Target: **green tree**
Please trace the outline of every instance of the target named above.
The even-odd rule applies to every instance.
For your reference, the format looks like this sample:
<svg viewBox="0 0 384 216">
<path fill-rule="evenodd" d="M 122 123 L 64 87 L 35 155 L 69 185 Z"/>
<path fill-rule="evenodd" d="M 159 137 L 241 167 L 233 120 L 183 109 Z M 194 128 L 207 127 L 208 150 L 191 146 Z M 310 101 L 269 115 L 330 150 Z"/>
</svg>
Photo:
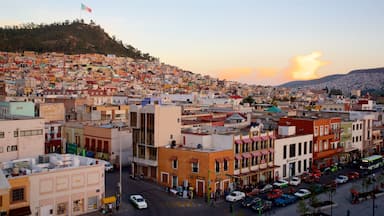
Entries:
<svg viewBox="0 0 384 216">
<path fill-rule="evenodd" d="M 309 212 L 310 210 L 310 209 L 305 201 L 301 199 L 298 204 L 297 207 L 297 212 L 301 215 L 303 215 Z"/>
<path fill-rule="evenodd" d="M 249 103 L 251 105 L 256 101 L 250 96 L 248 96 L 242 100 L 243 105 L 245 103 Z"/>
</svg>

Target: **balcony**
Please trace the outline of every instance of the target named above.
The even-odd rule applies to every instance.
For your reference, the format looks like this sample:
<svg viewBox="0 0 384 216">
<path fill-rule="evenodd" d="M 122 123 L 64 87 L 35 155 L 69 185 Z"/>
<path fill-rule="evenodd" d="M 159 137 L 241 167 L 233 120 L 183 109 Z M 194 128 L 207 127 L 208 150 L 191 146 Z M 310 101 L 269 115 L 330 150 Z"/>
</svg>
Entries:
<svg viewBox="0 0 384 216">
<path fill-rule="evenodd" d="M 344 152 L 344 147 L 337 147 L 339 148 L 324 150 L 321 152 L 314 152 L 313 155 L 314 159 L 318 159 L 330 157 L 334 155 L 338 154 L 342 152 Z"/>
</svg>

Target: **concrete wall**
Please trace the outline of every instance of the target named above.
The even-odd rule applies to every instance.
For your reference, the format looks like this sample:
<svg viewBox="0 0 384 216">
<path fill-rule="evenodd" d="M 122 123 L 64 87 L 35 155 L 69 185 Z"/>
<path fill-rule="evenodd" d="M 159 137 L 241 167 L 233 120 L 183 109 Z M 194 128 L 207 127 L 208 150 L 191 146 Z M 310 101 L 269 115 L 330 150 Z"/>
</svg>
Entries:
<svg viewBox="0 0 384 216">
<path fill-rule="evenodd" d="M 64 103 L 44 103 L 38 105 L 39 113 L 39 117 L 44 118 L 45 120 L 45 122 L 56 121 L 64 121 L 65 119 L 65 110 Z"/>
</svg>

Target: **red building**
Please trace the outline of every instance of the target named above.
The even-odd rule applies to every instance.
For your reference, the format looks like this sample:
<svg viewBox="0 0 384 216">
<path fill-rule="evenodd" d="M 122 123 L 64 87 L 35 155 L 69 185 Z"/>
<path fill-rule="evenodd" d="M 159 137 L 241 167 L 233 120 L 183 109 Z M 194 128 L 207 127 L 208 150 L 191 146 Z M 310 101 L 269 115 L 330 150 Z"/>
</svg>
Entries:
<svg viewBox="0 0 384 216">
<path fill-rule="evenodd" d="M 294 117 L 286 117 L 279 120 L 279 126 L 296 126 L 296 134 L 304 134 L 313 133 L 313 146 L 311 146 L 313 154 L 313 160 L 312 169 L 319 169 L 324 167 L 328 167 L 335 163 L 339 162 L 339 155 L 344 151 L 344 147 L 340 144 L 341 124 L 341 118 L 321 118 L 307 117 L 309 118 L 301 117 L 300 118 Z"/>
</svg>

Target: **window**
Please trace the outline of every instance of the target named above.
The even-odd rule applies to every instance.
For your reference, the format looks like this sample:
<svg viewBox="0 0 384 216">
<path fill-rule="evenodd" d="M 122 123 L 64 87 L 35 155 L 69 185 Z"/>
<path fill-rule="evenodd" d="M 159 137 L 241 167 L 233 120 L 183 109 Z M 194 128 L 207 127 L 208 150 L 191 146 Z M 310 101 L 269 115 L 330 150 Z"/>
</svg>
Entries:
<svg viewBox="0 0 384 216">
<path fill-rule="evenodd" d="M 329 133 L 329 126 L 327 124 L 325 127 L 325 132 L 324 130 L 325 135 L 328 135 Z"/>
<path fill-rule="evenodd" d="M 320 126 L 320 133 L 319 131 L 320 136 L 323 136 L 324 135 L 323 130 L 323 126 Z"/>
<path fill-rule="evenodd" d="M 304 142 L 304 154 L 307 154 L 307 142 Z"/>
<path fill-rule="evenodd" d="M 312 166 L 312 158 L 309 158 L 309 166 L 307 167 L 311 168 Z"/>
<path fill-rule="evenodd" d="M 355 128 L 355 125 L 353 125 L 352 129 L 354 132 Z"/>
<path fill-rule="evenodd" d="M 298 155 L 300 156 L 302 153 L 302 143 L 299 143 Z"/>
<path fill-rule="evenodd" d="M 4 138 L 5 134 L 4 132 L 0 132 L 0 138 Z"/>
<path fill-rule="evenodd" d="M 283 159 L 286 159 L 287 155 L 287 148 L 286 144 L 283 148 Z"/>
<path fill-rule="evenodd" d="M 362 136 L 359 136 L 360 140 L 359 138 L 359 141 L 362 141 Z"/>
<path fill-rule="evenodd" d="M 239 152 L 239 144 L 235 144 L 235 154 L 238 154 Z"/>
<path fill-rule="evenodd" d="M 131 112 L 130 115 L 130 121 L 131 127 L 137 127 L 137 113 L 135 112 Z"/>
<path fill-rule="evenodd" d="M 97 203 L 98 197 L 96 196 L 92 196 L 94 197 L 88 197 L 88 210 L 92 210 L 97 209 Z"/>
<path fill-rule="evenodd" d="M 143 146 L 139 146 L 139 158 L 145 158 L 145 147 Z"/>
<path fill-rule="evenodd" d="M 84 201 L 83 200 L 85 199 L 81 199 L 73 201 L 73 212 L 83 212 L 84 210 L 84 204 L 83 206 Z"/>
<path fill-rule="evenodd" d="M 14 137 L 18 137 L 18 131 L 14 131 Z"/>
<path fill-rule="evenodd" d="M 239 160 L 236 159 L 235 162 L 235 169 L 239 169 Z"/>
<path fill-rule="evenodd" d="M 267 161 L 272 162 L 273 160 L 273 155 L 270 151 L 269 156 L 269 160 Z"/>
<path fill-rule="evenodd" d="M 24 201 L 24 188 L 16 188 L 18 189 L 13 189 L 12 192 L 11 202 L 13 203 L 15 202 Z"/>
<path fill-rule="evenodd" d="M 298 173 L 301 173 L 301 160 L 299 160 L 298 163 Z"/>
<path fill-rule="evenodd" d="M 0 153 L 3 153 L 3 148 L 4 147 L 0 146 Z"/>
<path fill-rule="evenodd" d="M 354 144 L 355 140 L 355 137 L 352 137 L 352 141 Z"/>
<path fill-rule="evenodd" d="M 324 149 L 324 150 L 328 150 L 328 142 L 327 141 L 323 141 Z"/>
<path fill-rule="evenodd" d="M 318 127 L 316 125 L 314 128 L 314 135 L 315 137 L 318 136 Z"/>
<path fill-rule="evenodd" d="M 312 141 L 310 141 L 309 144 L 309 153 L 312 153 Z"/>
<path fill-rule="evenodd" d="M 283 177 L 286 177 L 287 175 L 286 164 L 284 164 L 283 167 Z"/>
<path fill-rule="evenodd" d="M 0 198 L 0 207 L 4 206 L 2 204 L 3 200 L 1 195 Z"/>
<path fill-rule="evenodd" d="M 57 206 L 57 215 L 67 214 L 68 204 L 69 203 L 65 202 L 63 203 L 58 203 Z"/>
<path fill-rule="evenodd" d="M 306 171 L 307 169 L 307 161 L 308 160 L 304 159 L 303 164 L 303 170 Z"/>
<path fill-rule="evenodd" d="M 216 172 L 220 172 L 220 163 L 221 162 L 217 161 L 215 163 L 215 170 Z"/>
<path fill-rule="evenodd" d="M 199 166 L 198 162 L 193 162 L 192 165 L 192 172 L 194 173 L 198 173 L 199 171 Z"/>
<path fill-rule="evenodd" d="M 173 169 L 177 169 L 178 167 L 178 160 L 176 159 L 177 160 L 172 160 L 172 167 Z"/>
<path fill-rule="evenodd" d="M 224 171 L 228 171 L 228 161 L 224 159 L 224 162 L 223 167 Z"/>
<path fill-rule="evenodd" d="M 290 150 L 289 154 L 290 158 L 297 156 L 296 155 L 296 151 L 295 153 L 296 148 L 295 150 L 296 146 L 296 144 L 290 144 Z"/>
</svg>

